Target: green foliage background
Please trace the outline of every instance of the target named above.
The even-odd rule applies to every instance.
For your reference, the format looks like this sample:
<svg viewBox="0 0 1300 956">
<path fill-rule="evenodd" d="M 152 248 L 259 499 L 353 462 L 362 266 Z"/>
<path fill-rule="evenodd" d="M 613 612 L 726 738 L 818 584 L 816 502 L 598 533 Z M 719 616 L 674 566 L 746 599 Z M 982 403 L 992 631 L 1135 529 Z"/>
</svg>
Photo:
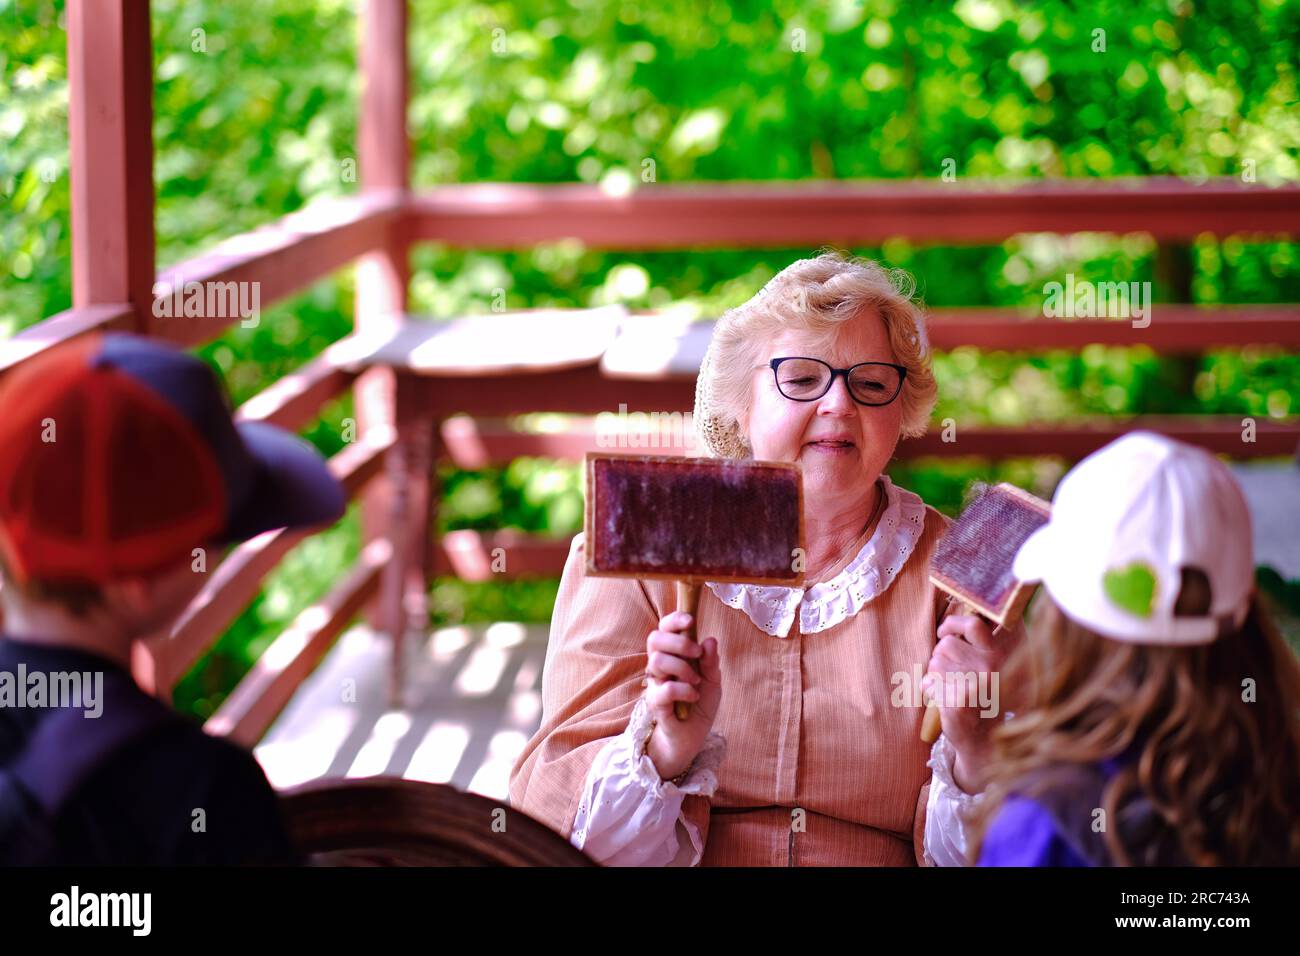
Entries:
<svg viewBox="0 0 1300 956">
<path fill-rule="evenodd" d="M 1249 166 L 1263 184 L 1300 179 L 1300 113 L 1297 94 L 1300 6 L 1295 0 L 1157 0 L 1072 2 L 837 0 L 830 2 L 467 2 L 412 0 L 410 124 L 416 186 L 480 180 L 636 184 L 651 167 L 656 181 L 937 177 L 947 165 L 961 178 L 1238 175 Z M 160 269 L 319 198 L 354 192 L 358 96 L 356 0 L 156 0 L 153 4 L 157 226 Z M 1163 359 L 1141 346 L 1025 356 L 960 349 L 935 357 L 942 393 L 937 415 L 965 424 L 1063 420 L 1092 414 L 1203 413 L 1281 418 L 1297 415 L 1300 358 L 1263 349 L 1214 353 L 1195 360 Z M 14 333 L 70 305 L 66 56 L 62 1 L 0 0 L 0 336 Z M 419 247 L 414 256 L 413 307 L 437 318 L 488 310 L 494 289 L 504 289 L 510 308 L 621 302 L 635 308 L 684 308 L 706 318 L 744 300 L 805 249 L 616 254 L 561 241 L 522 252 Z M 1096 281 L 1154 280 L 1157 302 L 1178 298 L 1148 236 L 1023 235 L 986 247 L 923 246 L 899 239 L 856 251 L 913 271 L 928 305 L 1040 306 L 1043 283 L 1073 274 Z M 176 695 L 180 706 L 206 716 L 291 616 L 319 595 L 357 553 L 358 523 L 354 517 L 299 547 Z M 351 329 L 352 275 L 347 269 L 201 348 L 241 402 Z M 522 459 L 504 470 L 444 473 L 443 527 L 512 527 L 570 535 L 580 526 L 581 494 L 572 466 Z M 1294 302 L 1300 298 L 1297 244 L 1202 236 L 1183 251 L 1195 302 Z M 943 510 L 955 510 L 971 477 L 1008 477 L 1047 495 L 1066 463 L 1029 460 L 899 465 L 894 476 Z M 441 580 L 433 590 L 435 621 L 548 618 L 555 581 L 476 586 Z M 326 454 L 338 451 L 347 398 L 334 402 L 306 433 Z M 1295 586 L 1268 577 L 1268 588 L 1300 609 Z"/>
</svg>

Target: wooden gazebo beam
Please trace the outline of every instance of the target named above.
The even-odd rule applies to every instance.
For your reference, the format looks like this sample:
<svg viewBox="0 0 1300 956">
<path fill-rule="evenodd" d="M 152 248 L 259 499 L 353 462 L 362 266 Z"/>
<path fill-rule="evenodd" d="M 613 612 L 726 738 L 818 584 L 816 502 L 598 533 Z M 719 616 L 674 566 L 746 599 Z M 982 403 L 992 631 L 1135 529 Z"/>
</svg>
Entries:
<svg viewBox="0 0 1300 956">
<path fill-rule="evenodd" d="M 590 184 L 473 183 L 445 185 L 413 195 L 409 204 L 414 239 L 465 248 L 517 249 L 559 239 L 577 239 L 590 248 L 628 250 L 815 247 L 828 243 L 865 246 L 900 236 L 926 243 L 995 244 L 1019 233 L 1146 233 L 1160 241 L 1189 241 L 1202 234 L 1294 235 L 1300 227 L 1300 185 L 1271 186 L 1218 179 L 1199 184 L 1168 177 L 1095 181 L 1063 180 L 1032 182 L 850 181 L 653 184 L 617 195 Z"/>
<path fill-rule="evenodd" d="M 102 305 L 129 304 L 135 313 L 134 329 L 147 333 L 155 266 L 152 118 L 152 58 L 149 0 L 70 0 L 67 8 L 73 288 L 74 307 L 79 309 Z"/>
<path fill-rule="evenodd" d="M 376 601 L 366 609 L 371 624 L 389 636 L 391 649 L 390 698 L 394 705 L 401 704 L 403 639 L 409 626 L 423 630 L 427 625 L 427 570 L 425 536 L 431 523 L 434 426 L 427 384 L 384 367 L 365 371 L 356 381 L 354 400 L 359 435 L 377 428 L 396 428 L 397 439 L 387 456 L 384 478 L 365 493 L 362 505 L 362 536 L 367 543 L 386 536 L 393 546 L 382 568 Z M 364 0 L 361 9 L 361 111 L 359 121 L 358 162 L 362 195 L 408 195 L 410 187 L 410 144 L 407 126 L 409 91 L 408 37 L 409 13 L 407 0 Z M 405 320 L 408 304 L 410 235 L 404 215 L 390 222 L 378 246 L 358 260 L 356 272 L 355 328 L 358 334 L 367 334 Z"/>
<path fill-rule="evenodd" d="M 410 189 L 410 144 L 406 125 L 409 94 L 407 39 L 408 13 L 406 0 L 364 0 L 361 11 L 360 66 L 362 87 L 358 131 L 358 169 L 361 192 L 403 195 Z M 357 261 L 356 318 L 359 327 L 373 321 L 400 316 L 407 311 L 408 262 L 407 251 L 409 244 L 402 221 L 394 221 L 382 244 Z"/>
</svg>

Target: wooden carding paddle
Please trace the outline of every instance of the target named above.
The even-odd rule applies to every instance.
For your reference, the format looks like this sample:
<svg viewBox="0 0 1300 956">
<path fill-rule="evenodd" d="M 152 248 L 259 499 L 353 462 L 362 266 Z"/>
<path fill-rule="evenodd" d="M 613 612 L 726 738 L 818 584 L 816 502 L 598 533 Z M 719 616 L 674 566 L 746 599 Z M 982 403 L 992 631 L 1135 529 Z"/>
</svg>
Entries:
<svg viewBox="0 0 1300 956">
<path fill-rule="evenodd" d="M 950 527 L 936 546 L 931 559 L 930 580 L 934 586 L 952 595 L 961 602 L 955 613 L 979 615 L 1004 632 L 1017 624 L 1037 586 L 1018 581 L 1012 572 L 1016 554 L 1027 538 L 1048 520 L 1051 508 L 1048 503 L 1010 484 L 1000 484 L 982 489 Z M 932 701 L 927 707 L 922 726 L 922 741 L 933 744 L 941 731 L 940 709 Z"/>
<path fill-rule="evenodd" d="M 690 613 L 693 624 L 685 636 L 697 641 L 694 624 L 701 586 L 706 582 L 802 586 L 806 553 L 803 539 L 801 470 L 795 464 L 744 460 L 596 453 L 585 455 L 586 484 L 585 546 L 588 575 L 672 580 L 676 582 L 676 610 Z M 679 721 L 689 718 L 690 702 L 676 701 L 675 712 Z M 698 674 L 698 658 L 691 663 Z"/>
</svg>

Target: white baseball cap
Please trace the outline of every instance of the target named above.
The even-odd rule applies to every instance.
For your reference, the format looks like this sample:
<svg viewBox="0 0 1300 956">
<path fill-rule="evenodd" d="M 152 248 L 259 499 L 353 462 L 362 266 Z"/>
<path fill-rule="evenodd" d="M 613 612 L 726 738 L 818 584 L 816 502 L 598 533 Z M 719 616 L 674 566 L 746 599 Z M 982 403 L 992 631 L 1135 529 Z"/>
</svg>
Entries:
<svg viewBox="0 0 1300 956">
<path fill-rule="evenodd" d="M 1085 458 L 1062 479 L 1054 496 L 1050 521 L 1027 538 L 1017 555 L 1012 572 L 1023 582 L 1039 581 L 1066 616 L 1106 637 L 1131 643 L 1169 645 L 1206 644 L 1243 626 L 1255 585 L 1251 521 L 1244 495 L 1229 469 L 1208 452 L 1149 431 L 1133 431 Z"/>
</svg>

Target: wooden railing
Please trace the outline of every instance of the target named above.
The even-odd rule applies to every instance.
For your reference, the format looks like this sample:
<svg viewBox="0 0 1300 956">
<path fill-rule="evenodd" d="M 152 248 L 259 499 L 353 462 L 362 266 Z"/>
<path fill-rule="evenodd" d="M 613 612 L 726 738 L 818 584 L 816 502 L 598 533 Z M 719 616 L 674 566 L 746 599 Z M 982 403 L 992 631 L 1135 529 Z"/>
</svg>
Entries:
<svg viewBox="0 0 1300 956">
<path fill-rule="evenodd" d="M 1213 180 L 1198 185 L 1167 176 L 1131 179 L 1012 182 L 999 181 L 780 182 L 652 184 L 618 196 L 591 185 L 472 184 L 445 186 L 413 196 L 410 205 L 412 238 L 477 248 L 519 248 L 558 238 L 574 238 L 593 248 L 636 250 L 703 248 L 815 247 L 827 243 L 867 245 L 898 237 L 941 243 L 995 243 L 1021 232 L 1142 232 L 1162 241 L 1190 240 L 1204 233 L 1286 235 L 1295 232 L 1293 187 L 1277 189 L 1230 180 Z"/>
<path fill-rule="evenodd" d="M 409 249 L 417 241 L 501 249 L 572 237 L 594 247 L 640 250 L 673 248 L 852 245 L 903 237 L 922 242 L 995 242 L 1026 231 L 1146 232 L 1165 242 L 1204 235 L 1292 236 L 1300 224 L 1300 188 L 1172 181 L 991 183 L 827 183 L 651 185 L 622 196 L 579 185 L 478 184 L 410 193 L 406 129 L 406 7 L 403 0 L 365 0 L 360 195 L 323 202 L 159 273 L 153 288 L 139 282 L 140 261 L 153 262 L 152 185 L 131 163 L 152 154 L 147 83 L 148 17 L 137 0 L 69 0 L 71 115 L 73 131 L 74 306 L 0 345 L 0 373 L 59 343 L 99 330 L 132 330 L 188 346 L 212 339 L 239 315 L 158 318 L 152 304 L 178 281 L 257 282 L 264 307 L 353 262 L 358 264 L 356 332 L 245 403 L 238 415 L 297 429 L 314 420 L 325 402 L 353 388 L 360 432 L 329 464 L 352 498 L 363 499 L 363 546 L 355 567 L 278 638 L 209 722 L 210 730 L 251 744 L 261 735 L 347 622 L 363 609 L 393 643 L 392 694 L 401 694 L 401 636 L 428 623 L 423 601 L 431 576 L 450 572 L 472 580 L 559 573 L 569 541 L 504 532 L 430 534 L 438 495 L 433 468 L 439 460 L 473 468 L 534 454 L 573 460 L 603 443 L 590 418 L 557 433 L 527 433 L 501 419 L 521 412 L 558 411 L 590 416 L 619 409 L 688 412 L 704 329 L 697 328 L 657 359 L 641 361 L 639 349 L 574 347 L 580 358 L 524 369 L 489 366 L 426 367 L 376 350 L 374 344 L 419 322 L 405 314 Z M 933 346 L 1026 350 L 1143 344 L 1162 354 L 1194 354 L 1210 348 L 1268 344 L 1300 350 L 1300 307 L 1161 305 L 1158 319 L 1141 331 L 1126 322 L 1050 320 L 993 309 L 940 309 L 929 326 Z M 1291 454 L 1300 438 L 1300 424 L 1260 421 L 1256 442 L 1243 445 L 1239 419 L 1195 417 L 964 429 L 960 443 L 947 444 L 935 434 L 900 445 L 900 455 L 1084 455 L 1130 427 L 1144 424 L 1237 457 Z M 138 644 L 133 665 L 140 683 L 165 698 L 255 595 L 268 572 L 309 532 L 280 530 L 247 541 L 210 572 L 209 582 L 169 635 Z M 691 453 L 686 441 L 657 433 L 639 445 L 663 453 Z M 118 222 L 98 193 L 116 189 L 130 214 Z M 492 570 L 495 547 L 509 555 L 503 573 Z"/>
</svg>

